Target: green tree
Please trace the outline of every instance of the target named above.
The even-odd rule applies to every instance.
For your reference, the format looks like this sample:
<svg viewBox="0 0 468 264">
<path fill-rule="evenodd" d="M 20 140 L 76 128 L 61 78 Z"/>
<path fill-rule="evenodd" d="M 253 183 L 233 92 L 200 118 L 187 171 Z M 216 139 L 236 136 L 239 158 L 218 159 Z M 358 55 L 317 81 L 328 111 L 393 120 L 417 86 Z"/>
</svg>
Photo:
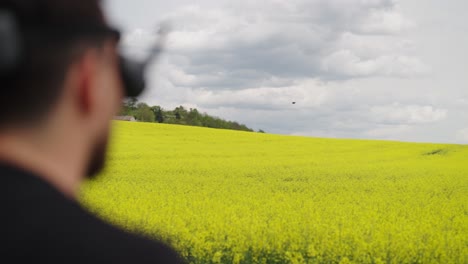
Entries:
<svg viewBox="0 0 468 264">
<path fill-rule="evenodd" d="M 187 123 L 187 117 L 188 113 L 186 109 L 182 106 L 178 106 L 180 107 L 176 107 L 173 112 L 173 115 L 175 119 L 174 122 L 176 124 L 181 124 L 186 125 Z"/>
<path fill-rule="evenodd" d="M 136 105 L 135 115 L 136 119 L 143 122 L 154 122 L 155 120 L 155 115 L 151 108 L 146 104 L 144 103 L 138 103 L 137 107 Z"/>
<path fill-rule="evenodd" d="M 246 131 L 254 132 L 255 131 L 242 124 L 232 121 L 228 121 L 218 117 L 211 116 L 206 113 L 201 114 L 196 108 L 191 108 L 188 110 L 182 106 L 178 106 L 173 110 L 166 111 L 161 107 L 157 105 L 149 107 L 146 103 L 140 102 L 135 98 L 129 98 L 124 101 L 123 109 L 120 111 L 119 115 L 128 115 L 133 116 L 138 120 L 144 122 L 154 122 L 172 124 L 177 124 L 206 127 L 224 129 L 228 129 Z M 259 130 L 260 134 L 265 132 L 263 130 Z"/>
<path fill-rule="evenodd" d="M 125 116 L 135 116 L 135 110 L 137 109 L 137 105 L 138 101 L 137 98 L 133 97 L 129 98 L 127 98 L 123 100 L 122 108 L 121 109 L 118 114 L 118 115 Z"/>
<path fill-rule="evenodd" d="M 124 101 L 124 105 L 130 109 L 132 110 L 136 110 L 139 103 L 138 104 L 138 99 L 135 97 L 129 97 L 131 98 L 126 98 Z"/>
<path fill-rule="evenodd" d="M 162 109 L 160 108 L 156 113 L 155 117 L 157 122 L 160 123 L 164 123 L 164 115 Z"/>
<path fill-rule="evenodd" d="M 153 112 L 154 113 L 156 122 L 160 123 L 164 123 L 165 119 L 164 115 L 164 111 L 163 111 L 162 107 L 158 106 L 152 106 L 151 109 Z"/>
<path fill-rule="evenodd" d="M 197 109 L 196 108 L 194 109 L 191 108 L 188 113 L 187 115 L 187 119 L 186 121 L 188 125 L 198 126 L 202 126 L 201 117 L 201 116 Z"/>
</svg>

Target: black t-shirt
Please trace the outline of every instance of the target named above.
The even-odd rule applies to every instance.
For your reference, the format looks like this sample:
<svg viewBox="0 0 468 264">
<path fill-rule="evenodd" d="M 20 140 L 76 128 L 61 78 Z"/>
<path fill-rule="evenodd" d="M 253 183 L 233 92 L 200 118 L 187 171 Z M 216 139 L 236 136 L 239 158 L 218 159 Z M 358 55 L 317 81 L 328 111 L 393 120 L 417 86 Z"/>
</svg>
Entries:
<svg viewBox="0 0 468 264">
<path fill-rule="evenodd" d="M 89 213 L 75 201 L 67 198 L 50 185 L 32 173 L 10 165 L 0 163 L 0 259 L 0 263 L 84 263 L 88 264 L 99 263 L 184 263 L 176 252 L 164 244 L 121 230 L 106 223 Z"/>
</svg>

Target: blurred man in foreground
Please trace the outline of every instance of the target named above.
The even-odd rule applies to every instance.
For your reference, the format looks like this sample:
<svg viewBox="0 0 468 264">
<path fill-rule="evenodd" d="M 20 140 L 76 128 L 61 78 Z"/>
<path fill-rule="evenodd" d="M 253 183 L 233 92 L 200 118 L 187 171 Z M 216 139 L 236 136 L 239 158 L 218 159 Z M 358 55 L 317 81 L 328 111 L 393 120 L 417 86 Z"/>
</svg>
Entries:
<svg viewBox="0 0 468 264">
<path fill-rule="evenodd" d="M 107 26 L 97 0 L 0 0 L 0 27 L 5 27 L 12 18 L 16 23 L 19 41 L 14 47 L 8 46 L 9 33 L 5 33 L 0 42 L 1 49 L 20 48 L 19 56 L 8 63 L 9 51 L 2 50 L 4 62 L 0 62 L 0 201 L 2 213 L 0 224 L 2 245 L 0 251 L 0 263 L 30 262 L 35 263 L 181 263 L 179 256 L 171 249 L 163 244 L 118 229 L 98 219 L 80 207 L 76 200 L 81 182 L 99 172 L 104 165 L 107 141 L 110 133 L 111 120 L 119 109 L 124 93 L 117 52 L 118 33 Z"/>
</svg>

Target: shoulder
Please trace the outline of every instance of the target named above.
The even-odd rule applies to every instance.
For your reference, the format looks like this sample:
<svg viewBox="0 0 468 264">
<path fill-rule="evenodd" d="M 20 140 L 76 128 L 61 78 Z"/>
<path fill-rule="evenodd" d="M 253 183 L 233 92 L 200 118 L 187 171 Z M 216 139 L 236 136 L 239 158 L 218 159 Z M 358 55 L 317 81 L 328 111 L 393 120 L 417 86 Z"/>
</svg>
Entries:
<svg viewBox="0 0 468 264">
<path fill-rule="evenodd" d="M 176 252 L 164 243 L 146 237 L 128 232 L 105 222 L 84 209 L 76 202 L 66 198 L 49 185 L 24 172 L 2 169 L 0 165 L 0 174 L 8 187 L 2 195 L 0 202 L 4 209 L 4 215 L 0 220 L 0 228 L 3 242 L 7 244 L 0 249 L 2 258 L 9 256 L 22 262 L 29 261 L 49 263 L 164 263 L 184 263 Z"/>
<path fill-rule="evenodd" d="M 176 251 L 164 243 L 139 234 L 134 234 L 109 224 L 89 213 L 83 209 L 77 208 L 76 210 L 81 211 L 82 216 L 75 219 L 68 219 L 69 227 L 62 227 L 67 233 L 69 244 L 62 250 L 65 252 L 71 249 L 81 248 L 82 256 L 86 259 L 86 263 L 93 263 L 96 261 L 107 263 L 184 263 Z M 59 233 L 56 242 L 61 240 Z M 70 251 L 70 255 L 75 254 Z"/>
<path fill-rule="evenodd" d="M 164 243 L 156 240 L 151 239 L 142 235 L 131 233 L 106 223 L 92 215 L 88 215 L 80 224 L 84 225 L 75 234 L 75 238 L 79 239 L 78 243 L 89 252 L 95 254 L 97 259 L 101 259 L 105 262 L 110 261 L 109 263 L 184 263 L 176 251 Z"/>
</svg>

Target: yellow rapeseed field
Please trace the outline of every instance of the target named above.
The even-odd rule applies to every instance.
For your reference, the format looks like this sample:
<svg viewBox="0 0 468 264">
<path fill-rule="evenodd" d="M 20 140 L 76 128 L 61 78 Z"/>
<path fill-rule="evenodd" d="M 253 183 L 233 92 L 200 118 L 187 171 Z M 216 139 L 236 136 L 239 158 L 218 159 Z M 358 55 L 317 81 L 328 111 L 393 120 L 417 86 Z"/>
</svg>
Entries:
<svg viewBox="0 0 468 264">
<path fill-rule="evenodd" d="M 96 180 L 84 185 L 80 199 L 86 207 L 109 221 L 125 228 L 162 239 L 176 248 L 191 263 L 468 263 L 468 145 L 421 144 L 381 141 L 308 138 L 148 123 L 116 122 L 111 143 L 107 170 Z"/>
</svg>

